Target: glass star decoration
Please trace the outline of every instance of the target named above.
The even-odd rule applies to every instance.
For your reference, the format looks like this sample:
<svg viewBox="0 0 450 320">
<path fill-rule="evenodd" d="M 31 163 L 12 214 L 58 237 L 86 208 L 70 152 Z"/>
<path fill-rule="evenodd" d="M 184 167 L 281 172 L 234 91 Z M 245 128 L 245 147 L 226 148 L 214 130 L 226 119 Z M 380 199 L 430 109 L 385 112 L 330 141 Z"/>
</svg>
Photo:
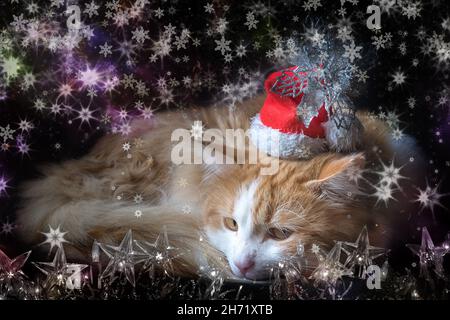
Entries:
<svg viewBox="0 0 450 320">
<path fill-rule="evenodd" d="M 122 276 L 133 286 L 135 286 L 135 265 L 144 261 L 147 259 L 147 255 L 139 251 L 134 249 L 132 234 L 132 230 L 129 230 L 124 237 L 119 246 L 113 246 L 113 245 L 95 242 L 93 246 L 98 246 L 107 256 L 109 260 L 108 264 L 100 276 L 100 280 L 109 279 L 109 283 L 112 283 Z M 98 256 L 93 258 L 94 262 L 98 262 Z"/>
<path fill-rule="evenodd" d="M 10 259 L 0 248 L 0 281 L 3 277 L 12 278 L 19 276 L 23 276 L 22 268 L 26 262 L 31 252 L 32 251 L 28 251 L 12 259 Z"/>
<path fill-rule="evenodd" d="M 342 242 L 337 242 L 331 250 L 325 255 L 321 251 L 317 254 L 319 259 L 319 263 L 315 270 L 314 270 L 309 278 L 314 279 L 315 285 L 321 284 L 325 284 L 325 286 L 335 286 L 336 282 L 346 275 L 352 275 L 351 271 L 342 264 L 340 260 L 342 251 Z"/>
<path fill-rule="evenodd" d="M 437 276 L 444 279 L 443 258 L 449 251 L 448 247 L 446 246 L 444 241 L 443 246 L 439 246 L 435 247 L 431 237 L 426 227 L 422 227 L 421 245 L 413 244 L 408 244 L 406 245 L 413 253 L 419 257 L 420 272 L 419 276 L 423 277 L 426 279 L 432 279 L 429 271 L 431 268 Z"/>
<path fill-rule="evenodd" d="M 269 278 L 270 284 L 270 289 L 271 293 L 274 297 L 281 298 L 283 297 L 283 293 L 286 293 L 290 295 L 294 295 L 299 286 L 298 284 L 305 278 L 302 275 L 305 260 L 304 255 L 304 247 L 303 243 L 299 242 L 297 246 L 297 251 L 295 254 L 291 255 L 280 261 L 275 265 L 270 267 L 270 274 Z"/>
<path fill-rule="evenodd" d="M 369 241 L 368 230 L 366 226 L 364 226 L 357 239 L 354 243 L 348 242 L 342 242 L 342 250 L 348 255 L 344 263 L 345 267 L 353 271 L 353 276 L 362 279 L 366 278 L 366 271 L 369 266 L 373 264 L 373 260 L 387 253 L 387 249 L 376 247 L 370 245 Z"/>
<path fill-rule="evenodd" d="M 21 270 L 30 255 L 31 251 L 26 252 L 12 259 L 11 259 L 0 249 L 0 300 L 10 297 L 13 297 L 13 299 L 23 299 L 28 297 L 28 289 L 29 289 L 27 277 L 25 275 Z"/>
<path fill-rule="evenodd" d="M 204 293 L 201 299 L 219 299 L 222 293 L 223 294 L 222 290 L 221 290 L 226 278 L 226 272 L 220 269 L 212 267 L 201 267 L 200 274 L 209 280 L 209 284 Z"/>
<path fill-rule="evenodd" d="M 174 271 L 173 260 L 177 258 L 183 254 L 179 249 L 170 245 L 168 236 L 166 228 L 164 227 L 162 232 L 158 236 L 155 242 L 141 241 L 135 241 L 136 245 L 141 251 L 145 258 L 143 269 L 148 272 L 151 278 L 153 278 L 157 270 L 162 271 L 165 275 L 170 277 Z"/>
<path fill-rule="evenodd" d="M 447 233 L 446 237 L 443 243 L 441 243 L 440 247 L 444 248 L 445 252 L 448 253 L 450 252 L 450 232 L 448 233 Z"/>
<path fill-rule="evenodd" d="M 45 242 L 44 240 L 40 245 L 49 244 L 50 246 L 49 252 L 51 253 L 54 247 L 61 248 L 61 246 L 68 240 L 65 240 L 64 235 L 68 233 L 61 230 L 59 225 L 56 229 L 53 229 L 49 224 L 49 232 L 45 233 L 46 232 L 41 232 L 42 234 L 46 236 Z"/>
<path fill-rule="evenodd" d="M 85 264 L 81 264 L 67 263 L 64 247 L 60 246 L 57 250 L 55 254 L 52 262 L 32 262 L 32 264 L 42 272 L 46 277 L 44 284 L 45 287 L 50 288 L 55 285 L 58 287 L 62 287 L 66 289 L 79 289 L 81 285 L 84 280 L 81 272 L 89 266 Z"/>
</svg>

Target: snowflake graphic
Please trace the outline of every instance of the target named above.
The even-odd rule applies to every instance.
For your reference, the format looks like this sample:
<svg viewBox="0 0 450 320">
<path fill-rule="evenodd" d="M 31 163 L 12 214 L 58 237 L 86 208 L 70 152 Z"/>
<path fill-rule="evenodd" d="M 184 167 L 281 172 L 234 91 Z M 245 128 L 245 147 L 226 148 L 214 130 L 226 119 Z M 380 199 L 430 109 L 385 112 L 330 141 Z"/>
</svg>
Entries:
<svg viewBox="0 0 450 320">
<path fill-rule="evenodd" d="M 361 54 L 358 52 L 362 50 L 362 47 L 360 46 L 355 46 L 355 43 L 351 41 L 350 45 L 344 45 L 345 51 L 344 55 L 342 56 L 349 58 L 350 62 L 352 62 L 352 64 L 355 59 L 361 58 Z"/>
<path fill-rule="evenodd" d="M 91 18 L 98 15 L 98 10 L 100 7 L 93 1 L 90 2 L 92 3 L 86 4 L 85 9 L 83 12 L 89 16 L 89 18 Z"/>
<path fill-rule="evenodd" d="M 216 44 L 217 45 L 215 49 L 217 51 L 219 51 L 223 54 L 221 55 L 225 55 L 226 52 L 231 50 L 229 44 L 230 46 L 231 40 L 225 40 L 225 38 L 223 37 L 219 40 L 215 40 Z"/>
<path fill-rule="evenodd" d="M 64 235 L 68 232 L 63 232 L 60 230 L 60 226 L 59 226 L 55 229 L 53 229 L 49 224 L 49 232 L 46 233 L 42 232 L 41 233 L 46 236 L 46 240 L 41 243 L 41 245 L 47 244 L 47 242 L 50 246 L 50 252 L 52 251 L 53 247 L 61 248 L 63 244 L 63 243 L 68 242 L 68 241 L 64 239 Z"/>
<path fill-rule="evenodd" d="M 136 41 L 137 43 L 142 44 L 146 41 L 145 40 L 149 39 L 149 34 L 148 36 L 149 31 L 145 30 L 142 26 L 140 27 L 135 29 L 132 33 L 132 39 Z"/>
<path fill-rule="evenodd" d="M 4 143 L 6 141 L 14 138 L 13 133 L 14 135 L 15 130 L 11 129 L 9 124 L 4 127 L 1 127 L 0 125 L 0 138 L 2 138 Z"/>
<path fill-rule="evenodd" d="M 419 188 L 416 189 L 420 192 L 419 193 L 416 197 L 415 202 L 418 202 L 420 205 L 420 211 L 424 210 L 425 209 L 430 209 L 434 217 L 434 210 L 436 206 L 443 207 L 444 207 L 441 202 L 440 199 L 448 194 L 442 194 L 438 192 L 439 185 L 432 187 L 427 184 L 427 186 L 423 190 Z"/>
<path fill-rule="evenodd" d="M 191 136 L 196 140 L 197 140 L 201 141 L 203 137 L 203 126 L 201 121 L 194 121 L 194 123 L 191 128 L 190 133 L 191 131 Z"/>
</svg>

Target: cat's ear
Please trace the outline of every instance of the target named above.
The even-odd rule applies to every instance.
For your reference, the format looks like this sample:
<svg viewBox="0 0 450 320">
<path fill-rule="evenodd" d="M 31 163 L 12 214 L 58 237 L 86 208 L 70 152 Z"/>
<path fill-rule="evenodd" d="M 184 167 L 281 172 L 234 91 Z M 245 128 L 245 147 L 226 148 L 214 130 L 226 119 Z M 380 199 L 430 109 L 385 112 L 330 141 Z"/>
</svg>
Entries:
<svg viewBox="0 0 450 320">
<path fill-rule="evenodd" d="M 305 184 L 308 188 L 330 194 L 341 195 L 347 195 L 356 193 L 358 190 L 358 179 L 361 175 L 366 161 L 363 153 L 354 154 L 335 159 L 331 159 L 325 162 L 319 170 L 317 178 L 307 182 Z"/>
</svg>

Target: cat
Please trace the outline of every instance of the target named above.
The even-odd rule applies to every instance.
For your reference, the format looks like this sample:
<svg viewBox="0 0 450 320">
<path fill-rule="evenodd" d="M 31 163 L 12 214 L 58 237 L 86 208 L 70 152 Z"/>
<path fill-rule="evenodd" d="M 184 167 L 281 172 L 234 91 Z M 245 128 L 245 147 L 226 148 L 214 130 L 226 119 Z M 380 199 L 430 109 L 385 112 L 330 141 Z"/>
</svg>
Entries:
<svg viewBox="0 0 450 320">
<path fill-rule="evenodd" d="M 270 267 L 296 254 L 300 243 L 304 247 L 305 273 L 311 272 L 317 261 L 309 249 L 314 244 L 325 249 L 330 248 L 335 240 L 354 241 L 365 224 L 369 230 L 371 242 L 376 245 L 385 245 L 389 240 L 390 230 L 394 225 L 396 211 L 406 204 L 400 201 L 394 207 L 376 204 L 376 199 L 370 196 L 370 178 L 358 179 L 359 174 L 381 162 L 391 161 L 394 156 L 399 163 L 405 163 L 406 157 L 416 151 L 413 138 L 406 137 L 398 144 L 392 139 L 388 125 L 366 112 L 358 112 L 357 116 L 364 128 L 361 150 L 351 153 L 326 152 L 307 160 L 279 160 L 277 173 L 270 175 L 261 175 L 262 163 L 250 164 L 207 164 L 175 165 L 171 164 L 172 132 L 178 128 L 190 129 L 194 121 L 201 121 L 207 128 L 216 128 L 220 133 L 227 129 L 248 129 L 250 120 L 259 110 L 265 97 L 258 96 L 236 106 L 235 111 L 225 107 L 202 108 L 185 111 L 168 111 L 159 113 L 151 120 L 137 120 L 132 123 L 133 132 L 128 136 L 109 134 L 100 139 L 90 152 L 82 158 L 42 167 L 42 177 L 24 184 L 21 189 L 22 201 L 17 216 L 21 240 L 29 244 L 39 244 L 43 240 L 40 231 L 59 226 L 66 232 L 65 238 L 71 244 L 65 246 L 69 258 L 88 262 L 93 240 L 109 243 L 118 243 L 128 230 L 132 229 L 134 239 L 153 241 L 165 230 L 171 245 L 185 252 L 173 260 L 173 273 L 184 276 L 196 276 L 204 265 L 222 269 L 230 277 L 256 280 L 267 279 Z M 123 144 L 135 142 L 129 151 L 124 151 Z M 403 170 L 418 171 L 410 166 Z"/>
</svg>

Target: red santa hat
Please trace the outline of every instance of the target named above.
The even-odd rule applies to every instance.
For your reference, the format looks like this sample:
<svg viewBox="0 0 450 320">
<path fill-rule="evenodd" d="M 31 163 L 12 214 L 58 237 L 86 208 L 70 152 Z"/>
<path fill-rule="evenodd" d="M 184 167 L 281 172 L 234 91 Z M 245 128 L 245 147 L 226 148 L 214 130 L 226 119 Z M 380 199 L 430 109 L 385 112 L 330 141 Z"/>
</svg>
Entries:
<svg viewBox="0 0 450 320">
<path fill-rule="evenodd" d="M 254 144 L 261 150 L 273 156 L 278 156 L 284 158 L 308 158 L 313 155 L 327 150 L 326 134 L 324 125 L 329 119 L 332 112 L 331 107 L 331 98 L 327 93 L 327 83 L 320 77 L 321 71 L 320 66 L 313 70 L 302 71 L 299 66 L 294 66 L 287 69 L 272 73 L 265 81 L 264 85 L 267 96 L 261 111 L 252 121 L 250 129 L 250 136 Z"/>
</svg>

